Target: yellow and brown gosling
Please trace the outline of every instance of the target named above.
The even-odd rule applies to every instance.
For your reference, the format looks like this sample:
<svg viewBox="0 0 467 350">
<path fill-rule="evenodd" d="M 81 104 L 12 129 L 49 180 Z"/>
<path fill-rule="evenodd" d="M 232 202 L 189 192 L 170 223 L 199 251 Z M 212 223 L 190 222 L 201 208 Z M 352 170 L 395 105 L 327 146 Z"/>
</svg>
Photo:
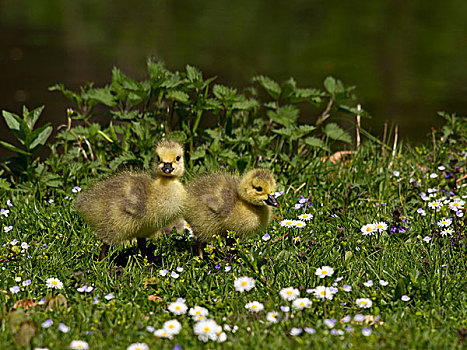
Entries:
<svg viewBox="0 0 467 350">
<path fill-rule="evenodd" d="M 193 233 L 200 243 L 210 241 L 217 235 L 225 237 L 228 231 L 235 231 L 239 238 L 250 236 L 267 228 L 272 218 L 272 206 L 278 207 L 278 203 L 273 196 L 276 186 L 274 178 L 271 172 L 265 169 L 252 169 L 241 177 L 226 173 L 217 173 L 205 175 L 193 181 L 187 188 L 187 198 L 183 207 L 183 217 L 191 226 Z"/>
<path fill-rule="evenodd" d="M 99 182 L 86 191 L 82 192 L 77 198 L 75 204 L 77 210 L 103 243 L 99 259 L 103 259 L 107 253 L 110 245 L 114 245 L 136 238 L 139 247 L 143 256 L 147 256 L 146 239 L 152 236 L 160 229 L 170 224 L 181 216 L 181 206 L 186 197 L 186 192 L 179 179 L 184 174 L 184 151 L 182 146 L 175 141 L 162 140 L 156 146 L 155 151 L 154 172 L 152 176 L 146 173 L 126 171 Z"/>
</svg>

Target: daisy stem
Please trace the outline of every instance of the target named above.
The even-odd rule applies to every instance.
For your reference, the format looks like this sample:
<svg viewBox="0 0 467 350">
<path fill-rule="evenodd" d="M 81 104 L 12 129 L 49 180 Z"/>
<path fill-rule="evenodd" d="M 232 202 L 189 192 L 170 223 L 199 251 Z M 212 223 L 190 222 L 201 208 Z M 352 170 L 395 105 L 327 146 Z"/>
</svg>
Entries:
<svg viewBox="0 0 467 350">
<path fill-rule="evenodd" d="M 325 319 L 327 318 L 327 314 L 326 303 L 326 297 L 323 302 L 323 314 Z"/>
</svg>

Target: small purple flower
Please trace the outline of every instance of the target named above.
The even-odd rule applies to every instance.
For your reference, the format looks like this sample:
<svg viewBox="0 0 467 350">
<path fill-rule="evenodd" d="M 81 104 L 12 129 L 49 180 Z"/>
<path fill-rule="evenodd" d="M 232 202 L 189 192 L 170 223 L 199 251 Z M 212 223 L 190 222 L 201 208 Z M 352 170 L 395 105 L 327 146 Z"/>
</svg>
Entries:
<svg viewBox="0 0 467 350">
<path fill-rule="evenodd" d="M 176 344 L 173 348 L 172 350 L 182 350 L 182 347 L 178 344 Z"/>
<path fill-rule="evenodd" d="M 310 327 L 306 327 L 305 326 L 304 331 L 309 334 L 314 334 L 316 333 L 315 329 L 314 329 Z"/>
<path fill-rule="evenodd" d="M 70 327 L 69 327 L 62 323 L 59 323 L 58 327 L 61 332 L 64 333 L 68 333 L 70 331 Z"/>
<path fill-rule="evenodd" d="M 13 228 L 13 226 L 5 226 L 4 229 L 5 234 L 6 233 L 12 230 Z"/>
<path fill-rule="evenodd" d="M 103 297 L 107 300 L 110 300 L 115 298 L 113 294 L 114 293 L 110 293 L 106 295 Z"/>
<path fill-rule="evenodd" d="M 280 310 L 283 312 L 288 312 L 290 311 L 290 307 L 286 306 L 280 306 Z"/>
<path fill-rule="evenodd" d="M 268 241 L 270 239 L 270 235 L 267 233 L 263 235 L 262 238 L 263 241 Z"/>
<path fill-rule="evenodd" d="M 325 325 L 330 328 L 333 328 L 337 322 L 337 320 L 335 319 L 325 319 L 324 322 Z"/>
<path fill-rule="evenodd" d="M 14 246 L 15 245 L 18 243 L 17 239 L 14 239 L 9 243 Z"/>
<path fill-rule="evenodd" d="M 5 209 L 1 208 L 0 211 L 0 215 L 2 215 L 6 217 L 8 217 L 8 215 L 10 211 L 7 209 Z"/>
<path fill-rule="evenodd" d="M 12 203 L 8 198 L 7 203 L 7 204 L 10 208 L 11 207 L 14 205 Z"/>
<path fill-rule="evenodd" d="M 31 284 L 31 280 L 29 279 L 28 279 L 24 281 L 23 280 L 22 284 L 24 287 L 29 286 Z"/>
<path fill-rule="evenodd" d="M 20 287 L 16 285 L 16 286 L 11 287 L 9 288 L 12 294 L 15 294 L 19 292 L 20 291 Z"/>
<path fill-rule="evenodd" d="M 81 191 L 81 188 L 79 186 L 75 186 L 72 190 L 73 193 L 77 193 Z"/>
<path fill-rule="evenodd" d="M 354 317 L 354 321 L 359 322 L 361 322 L 365 320 L 365 319 L 364 315 L 360 314 L 356 314 Z"/>
<path fill-rule="evenodd" d="M 220 269 L 221 268 L 221 264 L 220 263 L 216 265 L 215 264 L 215 269 Z"/>
<path fill-rule="evenodd" d="M 53 325 L 53 321 L 50 319 L 48 319 L 42 323 L 41 326 L 44 328 L 48 328 Z"/>
<path fill-rule="evenodd" d="M 362 329 L 362 335 L 366 336 L 370 336 L 372 332 L 372 329 L 368 327 L 366 327 Z"/>
</svg>

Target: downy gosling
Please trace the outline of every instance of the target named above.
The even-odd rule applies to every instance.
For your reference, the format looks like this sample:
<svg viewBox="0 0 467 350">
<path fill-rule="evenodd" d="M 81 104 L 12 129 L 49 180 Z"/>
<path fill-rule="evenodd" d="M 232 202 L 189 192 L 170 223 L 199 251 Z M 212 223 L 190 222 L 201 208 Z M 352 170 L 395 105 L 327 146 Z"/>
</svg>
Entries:
<svg viewBox="0 0 467 350">
<path fill-rule="evenodd" d="M 208 242 L 218 235 L 225 237 L 228 231 L 235 231 L 238 237 L 243 238 L 254 234 L 267 228 L 272 218 L 272 206 L 279 207 L 278 203 L 273 196 L 276 186 L 272 173 L 265 169 L 252 169 L 241 177 L 226 173 L 217 173 L 205 175 L 193 181 L 187 188 L 187 198 L 183 208 L 183 216 L 190 225 L 199 243 Z"/>
<path fill-rule="evenodd" d="M 99 182 L 89 189 L 78 196 L 75 205 L 77 210 L 103 243 L 99 258 L 99 260 L 103 259 L 106 255 L 110 245 L 114 245 L 136 238 L 138 246 L 143 256 L 148 256 L 146 245 L 146 239 L 154 235 L 157 231 L 181 217 L 181 206 L 186 197 L 186 192 L 179 179 L 184 174 L 184 148 L 175 141 L 162 140 L 156 146 L 155 151 L 154 172 L 152 176 L 146 173 L 126 171 Z"/>
</svg>

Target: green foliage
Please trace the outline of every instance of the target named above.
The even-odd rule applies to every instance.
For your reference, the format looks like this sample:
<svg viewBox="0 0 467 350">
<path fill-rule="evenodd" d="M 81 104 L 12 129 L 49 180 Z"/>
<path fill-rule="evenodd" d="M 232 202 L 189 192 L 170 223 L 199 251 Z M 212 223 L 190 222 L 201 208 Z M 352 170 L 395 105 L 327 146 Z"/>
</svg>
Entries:
<svg viewBox="0 0 467 350">
<path fill-rule="evenodd" d="M 24 179 L 31 180 L 35 179 L 35 169 L 38 163 L 33 158 L 45 144 L 52 132 L 52 127 L 49 123 L 38 128 L 34 128 L 45 106 L 43 106 L 30 111 L 24 105 L 22 117 L 10 112 L 3 110 L 2 115 L 8 127 L 13 133 L 20 146 L 13 145 L 4 141 L 0 141 L 0 145 L 7 149 L 16 153 L 15 157 L 9 158 L 3 163 L 3 167 L 13 175 L 20 179 Z"/>
</svg>

